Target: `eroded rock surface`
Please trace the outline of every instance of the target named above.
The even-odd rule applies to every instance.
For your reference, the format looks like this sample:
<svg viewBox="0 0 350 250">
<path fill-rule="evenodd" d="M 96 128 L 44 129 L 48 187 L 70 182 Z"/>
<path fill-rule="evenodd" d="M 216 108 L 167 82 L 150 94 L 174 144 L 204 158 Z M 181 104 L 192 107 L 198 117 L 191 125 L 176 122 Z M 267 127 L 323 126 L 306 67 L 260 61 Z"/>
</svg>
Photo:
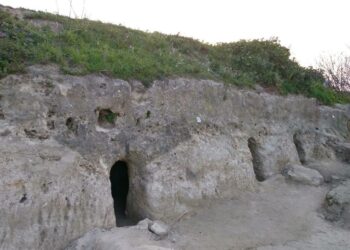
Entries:
<svg viewBox="0 0 350 250">
<path fill-rule="evenodd" d="M 349 134 L 348 123 L 350 115 L 350 109 L 344 105 L 332 108 L 319 106 L 315 100 L 297 96 L 284 97 L 248 90 L 241 90 L 208 80 L 178 79 L 155 81 L 149 89 L 145 89 L 139 82 L 132 81 L 128 82 L 99 75 L 75 76 L 64 75 L 54 66 L 33 66 L 23 75 L 12 75 L 0 80 L 0 165 L 2 173 L 0 179 L 0 249 L 61 249 L 71 241 L 96 227 L 111 228 L 115 223 L 109 176 L 111 168 L 116 161 L 123 160 L 128 164 L 129 188 L 127 204 L 127 214 L 135 219 L 147 218 L 158 219 L 171 223 L 183 215 L 215 199 L 229 199 L 243 191 L 255 191 L 260 182 L 279 174 L 286 164 L 314 163 L 323 160 L 325 155 L 318 150 L 320 143 L 327 154 L 327 160 L 347 164 L 346 151 Z M 345 145 L 340 151 L 335 145 Z"/>
</svg>

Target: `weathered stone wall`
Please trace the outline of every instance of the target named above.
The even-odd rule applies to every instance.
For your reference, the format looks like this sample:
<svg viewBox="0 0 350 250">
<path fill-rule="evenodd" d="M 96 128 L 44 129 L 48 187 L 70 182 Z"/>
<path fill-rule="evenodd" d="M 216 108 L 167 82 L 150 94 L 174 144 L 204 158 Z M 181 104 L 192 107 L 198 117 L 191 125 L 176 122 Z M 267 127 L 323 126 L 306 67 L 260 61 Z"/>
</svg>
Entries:
<svg viewBox="0 0 350 250">
<path fill-rule="evenodd" d="M 55 66 L 32 66 L 24 75 L 12 75 L 0 80 L 0 193 L 0 249 L 59 249 L 88 230 L 97 227 L 112 227 L 115 223 L 108 171 L 117 160 L 124 160 L 129 164 L 130 188 L 128 199 L 128 212 L 136 217 L 147 217 L 171 221 L 209 200 L 232 197 L 240 190 L 254 190 L 258 184 L 254 171 L 252 154 L 248 146 L 248 138 L 254 138 L 256 154 L 260 156 L 256 162 L 262 170 L 264 179 L 280 172 L 287 163 L 297 163 L 302 149 L 307 159 L 317 159 L 313 148 L 323 138 L 333 138 L 337 142 L 344 142 L 349 136 L 348 122 L 350 115 L 350 108 L 343 106 L 332 108 L 318 106 L 315 100 L 297 96 L 285 97 L 245 90 L 241 90 L 208 80 L 180 79 L 157 81 L 148 90 L 136 81 L 127 82 L 97 75 L 79 76 L 62 75 Z M 111 124 L 98 117 L 105 109 L 114 113 L 115 122 Z M 296 137 L 301 145 L 298 151 L 295 144 Z M 315 136 L 303 137 L 306 132 Z M 332 151 L 334 147 L 330 146 L 326 149 Z"/>
</svg>

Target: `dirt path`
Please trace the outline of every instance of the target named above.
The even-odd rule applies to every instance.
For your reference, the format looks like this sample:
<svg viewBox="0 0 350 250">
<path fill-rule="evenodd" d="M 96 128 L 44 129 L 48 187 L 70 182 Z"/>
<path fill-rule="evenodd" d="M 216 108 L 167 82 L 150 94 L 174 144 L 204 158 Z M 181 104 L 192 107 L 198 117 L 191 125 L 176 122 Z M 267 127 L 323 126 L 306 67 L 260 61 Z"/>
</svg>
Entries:
<svg viewBox="0 0 350 250">
<path fill-rule="evenodd" d="M 193 250 L 198 249 L 204 250 L 252 249 L 266 250 L 289 249 L 322 249 L 327 250 L 344 249 L 350 249 L 350 232 L 334 226 L 325 221 L 318 211 L 322 204 L 329 187 L 325 186 L 315 187 L 287 182 L 281 176 L 261 183 L 258 193 L 245 193 L 235 199 L 227 201 L 220 201 L 200 210 L 192 217 L 175 224 L 170 238 L 176 241 L 175 249 Z"/>
</svg>

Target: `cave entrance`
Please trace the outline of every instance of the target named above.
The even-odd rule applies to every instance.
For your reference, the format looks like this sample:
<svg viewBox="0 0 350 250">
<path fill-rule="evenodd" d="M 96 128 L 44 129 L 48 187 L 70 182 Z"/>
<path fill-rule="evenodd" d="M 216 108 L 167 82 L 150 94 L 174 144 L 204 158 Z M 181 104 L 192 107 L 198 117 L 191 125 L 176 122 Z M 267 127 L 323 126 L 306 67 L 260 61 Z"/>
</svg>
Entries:
<svg viewBox="0 0 350 250">
<path fill-rule="evenodd" d="M 248 146 L 252 156 L 252 161 L 254 173 L 257 180 L 257 181 L 261 182 L 265 180 L 266 179 L 265 176 L 263 169 L 262 161 L 261 156 L 259 152 L 258 147 L 259 146 L 256 140 L 252 137 L 248 139 Z"/>
<path fill-rule="evenodd" d="M 124 226 L 132 224 L 132 220 L 128 217 L 127 212 L 127 198 L 129 190 L 129 177 L 128 164 L 124 161 L 117 161 L 112 167 L 110 171 L 111 192 L 114 202 L 114 210 L 116 221 L 117 226 Z"/>
</svg>

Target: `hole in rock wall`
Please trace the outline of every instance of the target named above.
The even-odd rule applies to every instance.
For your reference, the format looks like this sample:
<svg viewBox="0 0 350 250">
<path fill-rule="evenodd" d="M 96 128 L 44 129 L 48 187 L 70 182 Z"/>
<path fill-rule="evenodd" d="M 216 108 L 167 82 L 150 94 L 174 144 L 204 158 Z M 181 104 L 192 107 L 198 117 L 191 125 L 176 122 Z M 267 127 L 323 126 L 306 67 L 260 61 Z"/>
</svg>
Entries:
<svg viewBox="0 0 350 250">
<path fill-rule="evenodd" d="M 79 133 L 78 132 L 78 124 L 76 120 L 72 117 L 70 117 L 66 119 L 66 126 L 68 130 L 69 131 L 74 133 L 75 134 Z"/>
<path fill-rule="evenodd" d="M 252 159 L 253 167 L 256 179 L 261 182 L 262 181 L 263 181 L 266 179 L 263 172 L 263 169 L 261 157 L 258 151 L 258 144 L 255 139 L 251 137 L 251 138 L 248 139 L 248 146 L 250 150 L 252 157 Z"/>
<path fill-rule="evenodd" d="M 128 164 L 124 161 L 117 161 L 112 167 L 110 171 L 111 193 L 113 198 L 114 204 L 114 210 L 116 221 L 117 227 L 130 225 L 134 224 L 134 219 L 128 216 L 127 209 L 127 200 L 129 189 L 129 173 Z"/>
<path fill-rule="evenodd" d="M 112 128 L 115 126 L 115 122 L 117 118 L 119 115 L 119 113 L 115 113 L 109 109 L 100 109 L 98 113 L 98 124 L 100 127 L 107 128 Z"/>
</svg>

